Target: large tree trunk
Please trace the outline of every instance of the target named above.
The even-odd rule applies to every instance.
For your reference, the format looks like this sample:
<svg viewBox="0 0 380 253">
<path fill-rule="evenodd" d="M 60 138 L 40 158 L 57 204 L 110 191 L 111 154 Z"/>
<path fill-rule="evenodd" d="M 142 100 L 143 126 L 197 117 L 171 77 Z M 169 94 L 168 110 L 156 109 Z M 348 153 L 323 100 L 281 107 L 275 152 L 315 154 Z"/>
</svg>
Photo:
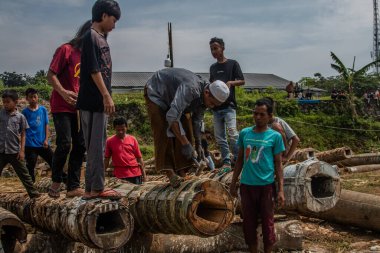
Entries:
<svg viewBox="0 0 380 253">
<path fill-rule="evenodd" d="M 321 152 L 316 153 L 315 156 L 318 160 L 323 161 L 329 163 L 331 163 L 346 159 L 350 158 L 353 154 L 352 150 L 350 148 L 346 147 L 341 147 L 343 148 L 338 148 Z"/>
<path fill-rule="evenodd" d="M 337 203 L 334 208 L 320 213 L 302 213 L 305 215 L 315 217 L 326 220 L 346 225 L 357 226 L 357 227 L 380 231 L 380 196 L 369 194 L 361 193 L 353 191 L 346 190 L 342 190 L 339 201 Z"/>
<path fill-rule="evenodd" d="M 134 226 L 133 219 L 127 208 L 126 203 L 106 200 L 99 200 L 83 201 L 80 197 L 69 199 L 53 199 L 45 194 L 39 198 L 31 199 L 25 194 L 21 193 L 0 193 L 0 206 L 13 212 L 25 222 L 43 230 L 62 235 L 74 241 L 81 242 L 91 247 L 110 250 L 120 247 L 126 243 L 132 234 Z"/>
<path fill-rule="evenodd" d="M 16 240 L 20 242 L 26 241 L 27 233 L 24 225 L 18 217 L 12 213 L 0 207 L 0 229 L 1 243 L 5 253 L 13 253 L 15 248 Z"/>
</svg>

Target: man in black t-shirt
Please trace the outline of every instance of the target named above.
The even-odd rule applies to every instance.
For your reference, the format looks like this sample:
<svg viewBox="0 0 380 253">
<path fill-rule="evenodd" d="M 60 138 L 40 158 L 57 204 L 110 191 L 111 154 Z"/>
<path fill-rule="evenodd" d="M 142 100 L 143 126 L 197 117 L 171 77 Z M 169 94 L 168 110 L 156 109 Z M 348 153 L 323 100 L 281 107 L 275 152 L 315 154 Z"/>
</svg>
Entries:
<svg viewBox="0 0 380 253">
<path fill-rule="evenodd" d="M 116 191 L 104 188 L 104 153 L 106 138 L 106 131 L 108 114 L 115 113 L 115 107 L 111 95 L 111 82 L 112 64 L 110 50 L 106 39 L 108 34 L 115 28 L 115 24 L 119 19 L 121 14 L 119 6 L 117 2 L 113 0 L 97 0 L 92 9 L 92 28 L 84 35 L 81 58 L 80 85 L 76 107 L 80 110 L 81 122 L 87 153 L 85 181 L 85 190 L 84 199 L 100 198 L 117 199 L 121 197 Z"/>
<path fill-rule="evenodd" d="M 235 161 L 237 157 L 238 148 L 237 143 L 238 137 L 238 133 L 236 125 L 236 109 L 237 105 L 235 97 L 235 86 L 240 86 L 245 84 L 244 77 L 240 67 L 237 61 L 231 59 L 227 59 L 224 55 L 224 43 L 223 39 L 214 37 L 210 41 L 209 43 L 212 56 L 218 61 L 210 66 L 210 82 L 214 82 L 216 80 L 220 80 L 226 83 L 230 90 L 229 98 L 221 106 L 213 108 L 214 122 L 214 134 L 217 142 L 221 150 L 224 170 L 231 168 L 231 163 L 230 150 L 227 139 L 227 134 L 228 134 L 231 150 Z"/>
</svg>

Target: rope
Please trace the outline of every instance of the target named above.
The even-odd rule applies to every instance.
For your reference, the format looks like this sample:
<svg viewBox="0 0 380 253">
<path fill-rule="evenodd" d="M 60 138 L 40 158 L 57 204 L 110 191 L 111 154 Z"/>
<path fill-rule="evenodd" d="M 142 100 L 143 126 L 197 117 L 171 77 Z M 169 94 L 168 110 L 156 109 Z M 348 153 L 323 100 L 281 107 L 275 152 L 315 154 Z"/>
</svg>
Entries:
<svg viewBox="0 0 380 253">
<path fill-rule="evenodd" d="M 362 129 L 345 128 L 339 127 L 329 126 L 317 124 L 304 122 L 302 121 L 300 121 L 289 119 L 286 120 L 289 121 L 293 122 L 307 125 L 311 125 L 321 127 L 333 129 L 343 130 L 352 131 L 372 132 L 380 132 L 380 130 Z"/>
</svg>

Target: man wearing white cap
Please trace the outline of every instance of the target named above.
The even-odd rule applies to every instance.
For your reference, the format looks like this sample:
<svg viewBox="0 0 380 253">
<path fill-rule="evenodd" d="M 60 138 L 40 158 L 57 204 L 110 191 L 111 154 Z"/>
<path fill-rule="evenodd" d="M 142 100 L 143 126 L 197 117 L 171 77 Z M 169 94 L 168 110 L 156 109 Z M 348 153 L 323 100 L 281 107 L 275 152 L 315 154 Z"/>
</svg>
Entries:
<svg viewBox="0 0 380 253">
<path fill-rule="evenodd" d="M 194 136 L 195 144 L 195 148 L 198 154 L 202 155 L 201 138 L 201 126 L 204 114 L 205 108 L 213 108 L 222 104 L 229 96 L 229 89 L 225 83 L 221 81 L 216 81 L 210 84 L 205 80 L 188 70 L 179 68 L 168 68 L 157 71 L 149 80 L 146 85 L 144 94 L 153 132 L 155 151 L 155 159 L 156 169 L 164 171 L 168 177 L 172 186 L 178 187 L 182 180 L 177 174 L 184 176 L 184 171 L 192 166 L 194 150 L 191 143 Z"/>
</svg>

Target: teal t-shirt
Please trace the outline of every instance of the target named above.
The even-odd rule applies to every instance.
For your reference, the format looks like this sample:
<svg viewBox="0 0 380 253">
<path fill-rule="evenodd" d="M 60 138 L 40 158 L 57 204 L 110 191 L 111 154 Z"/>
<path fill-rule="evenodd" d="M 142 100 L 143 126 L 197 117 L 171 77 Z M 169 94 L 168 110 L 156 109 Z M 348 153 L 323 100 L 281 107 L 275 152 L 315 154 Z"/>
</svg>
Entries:
<svg viewBox="0 0 380 253">
<path fill-rule="evenodd" d="M 240 132 L 238 142 L 239 147 L 244 150 L 244 160 L 243 169 L 241 177 L 241 183 L 248 185 L 267 185 L 274 182 L 274 172 L 275 168 L 274 163 L 274 156 L 284 151 L 285 149 L 281 135 L 276 131 L 269 128 L 264 132 L 260 133 L 255 133 L 254 130 L 255 126 L 244 129 Z"/>
</svg>

